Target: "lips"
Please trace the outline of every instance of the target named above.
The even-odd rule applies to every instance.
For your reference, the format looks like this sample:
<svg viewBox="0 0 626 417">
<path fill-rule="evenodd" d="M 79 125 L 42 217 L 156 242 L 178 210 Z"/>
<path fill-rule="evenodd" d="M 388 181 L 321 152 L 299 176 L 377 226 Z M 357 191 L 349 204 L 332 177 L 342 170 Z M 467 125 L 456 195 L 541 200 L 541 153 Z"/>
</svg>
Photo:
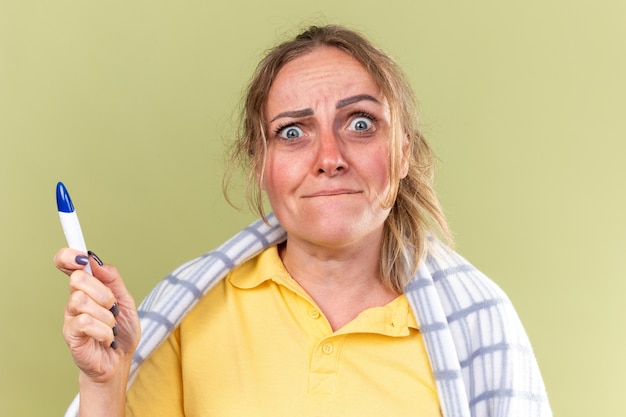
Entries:
<svg viewBox="0 0 626 417">
<path fill-rule="evenodd" d="M 309 194 L 304 195 L 303 198 L 326 197 L 346 195 L 360 194 L 360 191 L 349 189 L 330 189 L 328 190 L 322 190 Z"/>
</svg>

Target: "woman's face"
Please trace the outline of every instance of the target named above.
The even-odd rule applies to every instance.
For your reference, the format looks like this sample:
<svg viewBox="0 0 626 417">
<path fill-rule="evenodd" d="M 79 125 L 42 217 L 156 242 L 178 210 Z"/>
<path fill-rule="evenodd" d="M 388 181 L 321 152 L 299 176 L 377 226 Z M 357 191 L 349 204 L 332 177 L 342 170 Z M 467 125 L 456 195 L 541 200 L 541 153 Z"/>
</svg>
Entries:
<svg viewBox="0 0 626 417">
<path fill-rule="evenodd" d="M 381 208 L 381 203 L 386 197 L 389 190 L 389 159 L 390 121 L 389 106 L 373 79 L 359 62 L 343 51 L 330 47 L 320 47 L 287 63 L 278 73 L 270 89 L 265 109 L 268 137 L 268 145 L 265 168 L 261 184 L 278 219 L 287 232 L 290 240 L 296 239 L 315 246 L 339 248 L 361 243 L 380 244 L 383 225 L 390 210 Z"/>
</svg>

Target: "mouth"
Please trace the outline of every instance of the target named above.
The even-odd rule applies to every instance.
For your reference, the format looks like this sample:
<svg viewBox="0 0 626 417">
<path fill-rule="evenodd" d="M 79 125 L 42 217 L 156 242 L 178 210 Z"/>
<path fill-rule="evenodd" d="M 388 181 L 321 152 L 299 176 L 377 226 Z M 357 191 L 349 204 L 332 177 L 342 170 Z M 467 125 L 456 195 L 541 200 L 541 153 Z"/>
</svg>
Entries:
<svg viewBox="0 0 626 417">
<path fill-rule="evenodd" d="M 350 189 L 331 189 L 327 190 L 322 190 L 309 194 L 303 196 L 303 198 L 326 197 L 338 196 L 345 195 L 352 195 L 361 193 L 362 192 Z"/>
</svg>

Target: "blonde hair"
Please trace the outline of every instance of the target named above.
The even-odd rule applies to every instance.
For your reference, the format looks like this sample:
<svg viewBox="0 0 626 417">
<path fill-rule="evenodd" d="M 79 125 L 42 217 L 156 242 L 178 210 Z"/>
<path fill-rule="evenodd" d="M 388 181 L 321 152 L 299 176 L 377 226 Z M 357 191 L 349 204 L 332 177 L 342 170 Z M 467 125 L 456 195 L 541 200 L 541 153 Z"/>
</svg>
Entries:
<svg viewBox="0 0 626 417">
<path fill-rule="evenodd" d="M 389 103 L 392 129 L 390 144 L 390 191 L 382 203 L 383 207 L 391 209 L 384 226 L 384 234 L 380 257 L 380 272 L 383 285 L 400 294 L 416 271 L 428 248 L 428 234 L 434 234 L 451 244 L 450 231 L 433 188 L 433 156 L 430 148 L 419 130 L 417 105 L 414 93 L 403 72 L 390 57 L 355 31 L 339 26 L 329 25 L 320 27 L 312 26 L 289 41 L 283 43 L 271 50 L 259 64 L 248 87 L 242 110 L 239 136 L 232 149 L 229 171 L 239 162 L 247 174 L 247 196 L 251 208 L 264 218 L 263 200 L 256 172 L 262 172 L 266 153 L 266 123 L 264 111 L 270 88 L 277 74 L 285 64 L 321 46 L 335 47 L 349 54 L 359 61 L 370 74 Z M 409 145 L 408 161 L 408 172 L 404 178 L 402 170 L 403 147 Z M 229 175 L 224 181 L 224 190 L 228 199 Z"/>
</svg>

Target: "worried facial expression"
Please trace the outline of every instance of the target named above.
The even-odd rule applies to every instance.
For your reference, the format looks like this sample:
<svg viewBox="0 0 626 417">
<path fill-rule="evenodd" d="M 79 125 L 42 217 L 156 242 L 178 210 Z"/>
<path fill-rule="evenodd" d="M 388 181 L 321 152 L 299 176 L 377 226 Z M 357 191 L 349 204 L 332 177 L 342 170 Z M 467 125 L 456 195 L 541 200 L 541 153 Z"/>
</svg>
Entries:
<svg viewBox="0 0 626 417">
<path fill-rule="evenodd" d="M 296 239 L 324 247 L 340 247 L 361 242 L 379 242 L 384 222 L 390 210 L 380 207 L 389 192 L 390 163 L 389 146 L 391 131 L 389 106 L 376 83 L 360 62 L 338 48 L 320 47 L 289 62 L 281 68 L 270 89 L 265 110 L 267 129 L 267 152 L 264 170 L 261 174 L 261 187 L 265 190 L 272 208 L 291 239 Z"/>
</svg>

